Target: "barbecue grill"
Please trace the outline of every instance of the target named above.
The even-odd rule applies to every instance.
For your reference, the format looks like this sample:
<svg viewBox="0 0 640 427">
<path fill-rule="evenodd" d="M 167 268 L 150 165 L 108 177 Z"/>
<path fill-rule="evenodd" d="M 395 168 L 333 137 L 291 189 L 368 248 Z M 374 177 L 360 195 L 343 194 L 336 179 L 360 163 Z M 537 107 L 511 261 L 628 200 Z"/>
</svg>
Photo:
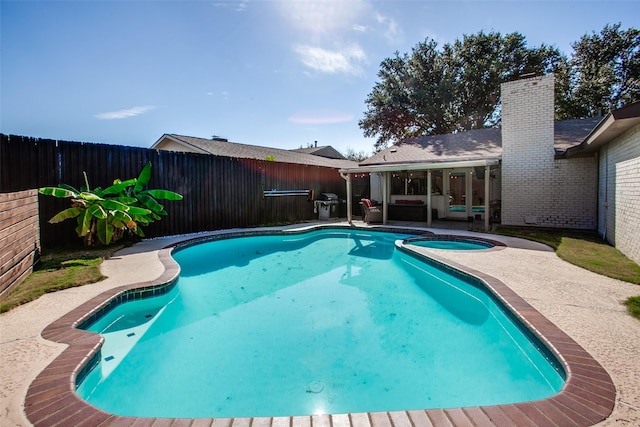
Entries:
<svg viewBox="0 0 640 427">
<path fill-rule="evenodd" d="M 314 213 L 318 213 L 320 220 L 327 220 L 330 218 L 331 214 L 336 212 L 336 206 L 341 203 L 337 195 L 333 193 L 321 193 L 320 198 L 314 201 Z"/>
</svg>

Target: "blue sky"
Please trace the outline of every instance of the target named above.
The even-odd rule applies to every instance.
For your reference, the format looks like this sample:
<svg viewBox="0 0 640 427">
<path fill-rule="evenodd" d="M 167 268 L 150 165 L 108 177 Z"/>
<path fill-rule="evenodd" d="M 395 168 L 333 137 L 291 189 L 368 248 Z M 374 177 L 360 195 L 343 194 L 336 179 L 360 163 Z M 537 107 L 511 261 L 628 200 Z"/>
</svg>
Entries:
<svg viewBox="0 0 640 427">
<path fill-rule="evenodd" d="M 622 23 L 622 28 L 637 27 L 640 10 L 640 1 L 377 1 L 355 0 L 321 1 L 264 0 L 230 1 L 0 1 L 0 132 L 46 138 L 148 147 L 166 132 L 208 138 L 215 134 L 235 142 L 288 149 L 298 148 L 318 141 L 318 145 L 331 145 L 340 150 L 372 151 L 374 139 L 365 139 L 357 124 L 366 109 L 365 100 L 375 84 L 380 62 L 397 51 L 404 53 L 429 36 L 441 45 L 480 31 L 521 32 L 530 46 L 554 45 L 567 54 L 582 35 L 600 31 L 606 24 Z"/>
</svg>

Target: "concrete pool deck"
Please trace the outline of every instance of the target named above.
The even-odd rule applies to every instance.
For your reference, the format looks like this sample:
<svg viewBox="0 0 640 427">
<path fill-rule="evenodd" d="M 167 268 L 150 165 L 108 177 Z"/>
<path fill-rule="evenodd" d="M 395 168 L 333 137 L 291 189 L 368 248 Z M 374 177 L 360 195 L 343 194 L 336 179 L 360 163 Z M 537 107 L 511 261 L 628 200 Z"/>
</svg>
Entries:
<svg viewBox="0 0 640 427">
<path fill-rule="evenodd" d="M 494 235 L 484 235 L 488 238 L 501 241 L 508 246 L 502 251 L 471 251 L 457 252 L 419 248 L 420 251 L 492 276 L 505 284 L 590 353 L 605 369 L 615 384 L 616 392 L 614 409 L 610 416 L 598 425 L 609 426 L 640 426 L 640 322 L 628 315 L 622 301 L 631 296 L 640 294 L 640 286 L 603 277 L 562 261 L 546 246 L 518 239 Z M 155 280 L 166 272 L 159 258 L 160 249 L 190 237 L 179 236 L 168 238 L 148 240 L 119 252 L 102 264 L 102 271 L 109 278 L 98 283 L 45 295 L 37 300 L 0 315 L 0 398 L 2 403 L 0 425 L 19 426 L 31 425 L 25 415 L 25 397 L 31 383 L 68 346 L 43 339 L 40 334 L 49 325 L 67 313 L 102 293 L 128 284 Z M 471 425 L 465 411 L 442 413 L 442 421 L 455 425 Z M 362 425 L 401 425 L 409 419 L 396 419 L 391 415 L 384 419 L 371 418 L 362 420 Z M 348 425 L 349 418 L 338 416 L 313 418 L 313 425 Z M 439 234 L 450 234 L 484 236 L 473 232 L 419 228 Z M 182 421 L 172 425 L 211 425 L 211 420 Z M 135 418 L 120 419 L 118 425 L 126 425 L 127 420 L 133 423 Z M 231 420 L 216 420 L 226 425 L 231 425 Z M 253 426 L 267 421 L 255 419 Z M 238 418 L 232 425 L 244 425 Z M 525 417 L 532 424 L 536 420 Z M 415 417 L 410 419 L 417 425 Z M 214 233 L 196 235 L 205 236 Z"/>
</svg>

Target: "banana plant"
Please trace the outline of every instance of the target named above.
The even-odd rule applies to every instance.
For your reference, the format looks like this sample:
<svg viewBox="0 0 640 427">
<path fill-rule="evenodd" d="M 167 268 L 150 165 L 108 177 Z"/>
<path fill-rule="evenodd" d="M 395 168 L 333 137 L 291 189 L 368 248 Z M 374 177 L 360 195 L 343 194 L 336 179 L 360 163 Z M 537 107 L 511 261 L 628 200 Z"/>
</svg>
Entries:
<svg viewBox="0 0 640 427">
<path fill-rule="evenodd" d="M 116 179 L 111 186 L 104 189 L 97 187 L 92 190 L 89 185 L 86 172 L 83 172 L 86 185 L 78 190 L 66 184 L 61 184 L 57 187 L 44 187 L 39 189 L 40 194 L 71 199 L 71 207 L 63 210 L 50 219 L 49 223 L 56 223 L 69 219 L 76 218 L 78 224 L 75 230 L 79 237 L 83 238 L 85 245 L 92 246 L 100 242 L 106 245 L 121 238 L 127 233 L 144 237 L 141 227 L 149 224 L 168 214 L 158 200 L 166 200 L 175 201 L 183 198 L 180 194 L 166 190 L 144 190 L 151 178 L 151 165 L 149 161 L 143 168 L 138 177 L 124 181 Z"/>
</svg>

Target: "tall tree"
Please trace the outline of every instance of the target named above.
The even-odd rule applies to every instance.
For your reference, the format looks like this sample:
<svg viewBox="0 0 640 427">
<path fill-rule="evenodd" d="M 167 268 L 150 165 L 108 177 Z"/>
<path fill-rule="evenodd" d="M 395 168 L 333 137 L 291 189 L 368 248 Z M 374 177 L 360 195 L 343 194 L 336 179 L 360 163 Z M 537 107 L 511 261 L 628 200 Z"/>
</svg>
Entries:
<svg viewBox="0 0 640 427">
<path fill-rule="evenodd" d="M 564 106 L 558 111 L 561 118 L 590 117 L 603 114 L 610 110 L 619 108 L 626 104 L 640 99 L 640 30 L 633 28 L 622 30 L 619 23 L 614 25 L 606 25 L 600 33 L 585 34 L 581 39 L 572 45 L 574 51 L 570 62 L 568 96 Z"/>
<path fill-rule="evenodd" d="M 356 152 L 355 149 L 351 148 L 347 148 L 346 152 L 343 154 L 346 159 L 360 163 L 361 162 L 369 157 L 369 154 L 364 151 L 362 151 Z"/>
<path fill-rule="evenodd" d="M 443 46 L 442 50 L 438 50 L 436 42 L 428 39 L 416 45 L 410 55 L 396 52 L 394 57 L 383 61 L 378 76 L 379 80 L 365 101 L 368 108 L 359 124 L 366 137 L 378 136 L 374 150 L 379 151 L 388 145 L 410 137 L 447 133 L 497 125 L 499 120 L 500 83 L 528 73 L 542 73 L 553 71 L 561 66 L 563 59 L 557 49 L 543 45 L 538 48 L 528 48 L 523 36 L 517 32 L 504 36 L 495 32 L 487 33 L 481 32 L 474 35 L 465 35 L 463 39 Z"/>
</svg>

